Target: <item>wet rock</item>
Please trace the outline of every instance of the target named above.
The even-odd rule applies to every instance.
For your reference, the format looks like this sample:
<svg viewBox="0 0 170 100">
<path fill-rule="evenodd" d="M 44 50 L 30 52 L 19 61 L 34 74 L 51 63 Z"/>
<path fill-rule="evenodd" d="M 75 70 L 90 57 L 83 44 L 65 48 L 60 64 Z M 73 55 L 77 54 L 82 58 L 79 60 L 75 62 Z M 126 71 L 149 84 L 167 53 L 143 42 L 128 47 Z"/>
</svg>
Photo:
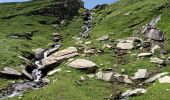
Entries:
<svg viewBox="0 0 170 100">
<path fill-rule="evenodd" d="M 21 76 L 21 73 L 16 70 L 11 68 L 6 67 L 2 69 L 4 70 L 2 71 L 0 71 L 1 74 L 9 75 L 16 76 Z"/>
<path fill-rule="evenodd" d="M 57 68 L 59 69 L 55 69 L 47 73 L 49 74 L 46 75 L 50 76 L 58 72 L 61 72 L 61 68 Z"/>
<path fill-rule="evenodd" d="M 155 45 L 151 50 L 152 53 L 155 53 L 155 50 L 160 49 L 160 46 L 159 45 Z"/>
<path fill-rule="evenodd" d="M 39 60 L 43 58 L 44 56 L 44 52 L 45 50 L 41 48 L 38 48 L 32 51 L 36 52 L 34 54 L 36 59 Z"/>
<path fill-rule="evenodd" d="M 148 74 L 147 69 L 138 69 L 137 73 L 136 71 L 134 78 L 133 76 L 132 79 L 144 79 L 148 77 Z"/>
<path fill-rule="evenodd" d="M 98 72 L 94 75 L 98 78 L 96 79 L 100 79 L 106 81 L 111 81 L 113 76 L 113 72 L 105 72 L 105 73 L 101 71 Z"/>
<path fill-rule="evenodd" d="M 33 79 L 32 75 L 25 70 L 22 70 L 22 72 L 25 76 L 31 80 L 33 80 Z"/>
<path fill-rule="evenodd" d="M 67 65 L 73 68 L 80 69 L 86 69 L 91 70 L 89 69 L 95 70 L 97 65 L 91 61 L 84 59 L 77 59 L 72 62 Z"/>
<path fill-rule="evenodd" d="M 97 39 L 99 41 L 105 41 L 109 39 L 109 36 L 103 36 Z"/>
<path fill-rule="evenodd" d="M 130 90 L 125 91 L 127 92 L 122 93 L 120 97 L 121 99 L 119 100 L 127 100 L 129 97 L 134 96 L 141 94 L 147 93 L 147 90 L 142 88 L 136 88 L 138 89 Z"/>
<path fill-rule="evenodd" d="M 159 80 L 159 83 L 170 83 L 170 76 L 165 76 L 163 77 L 157 80 Z"/>
<path fill-rule="evenodd" d="M 144 83 L 149 83 L 153 82 L 158 79 L 170 73 L 168 72 L 163 72 L 165 73 L 160 73 L 146 80 Z"/>
<path fill-rule="evenodd" d="M 146 53 L 142 53 L 138 54 L 138 57 L 148 57 L 152 56 L 152 53 L 148 53 L 150 52 Z"/>
<path fill-rule="evenodd" d="M 156 57 L 152 57 L 154 58 L 150 58 L 150 62 L 152 63 L 161 64 L 159 65 L 165 64 L 165 61 Z"/>
<path fill-rule="evenodd" d="M 45 77 L 40 80 L 44 83 L 45 83 L 49 84 L 50 82 L 51 81 L 47 78 Z"/>
<path fill-rule="evenodd" d="M 147 32 L 145 34 L 146 37 L 153 40 L 160 41 L 164 41 L 165 40 L 165 36 L 163 32 L 158 29 L 154 28 L 156 29 L 151 29 Z"/>
<path fill-rule="evenodd" d="M 58 33 L 52 33 L 53 38 L 54 37 L 59 36 L 61 35 Z"/>
<path fill-rule="evenodd" d="M 74 47 L 69 47 L 69 48 L 62 50 L 58 51 L 43 59 L 42 59 L 41 63 L 41 67 L 40 65 L 38 69 L 42 69 L 49 66 L 50 65 L 57 63 L 61 62 L 60 61 L 74 57 L 78 55 L 77 49 Z"/>
</svg>

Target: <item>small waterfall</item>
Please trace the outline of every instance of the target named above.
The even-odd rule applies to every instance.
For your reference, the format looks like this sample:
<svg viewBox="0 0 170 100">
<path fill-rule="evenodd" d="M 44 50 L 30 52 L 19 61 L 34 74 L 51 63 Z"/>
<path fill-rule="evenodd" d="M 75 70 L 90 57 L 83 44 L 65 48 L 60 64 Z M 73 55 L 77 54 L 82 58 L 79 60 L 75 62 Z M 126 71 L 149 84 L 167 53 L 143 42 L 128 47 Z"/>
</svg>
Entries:
<svg viewBox="0 0 170 100">
<path fill-rule="evenodd" d="M 89 37 L 89 32 L 92 28 L 93 25 L 92 24 L 93 19 L 92 15 L 92 11 L 87 11 L 84 18 L 84 25 L 82 27 L 83 31 L 81 33 L 80 31 L 80 36 L 85 38 Z"/>
</svg>

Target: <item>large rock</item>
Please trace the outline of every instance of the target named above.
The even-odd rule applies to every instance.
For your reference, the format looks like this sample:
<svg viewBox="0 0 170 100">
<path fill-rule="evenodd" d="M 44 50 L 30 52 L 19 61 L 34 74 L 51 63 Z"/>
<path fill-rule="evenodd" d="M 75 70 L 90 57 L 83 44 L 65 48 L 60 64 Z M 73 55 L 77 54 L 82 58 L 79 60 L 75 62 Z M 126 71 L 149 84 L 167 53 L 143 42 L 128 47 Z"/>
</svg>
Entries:
<svg viewBox="0 0 170 100">
<path fill-rule="evenodd" d="M 77 59 L 68 64 L 68 66 L 73 67 L 71 68 L 82 69 L 95 69 L 97 65 L 91 61 L 84 59 Z"/>
<path fill-rule="evenodd" d="M 119 49 L 126 50 L 130 50 L 134 48 L 136 46 L 135 43 L 136 42 L 140 43 L 141 41 L 139 38 L 135 37 L 128 37 L 128 38 L 120 40 L 118 40 L 118 43 L 116 47 Z"/>
<path fill-rule="evenodd" d="M 152 53 L 142 53 L 138 54 L 138 57 L 147 57 L 152 56 Z"/>
<path fill-rule="evenodd" d="M 154 28 L 152 29 L 151 29 L 147 32 L 145 34 L 147 38 L 158 41 L 164 41 L 165 39 L 164 33 L 158 29 Z"/>
<path fill-rule="evenodd" d="M 135 74 L 134 78 L 133 76 L 132 79 L 144 79 L 148 77 L 147 69 L 139 69 Z"/>
<path fill-rule="evenodd" d="M 150 58 L 150 62 L 152 63 L 161 64 L 159 65 L 164 64 L 165 64 L 164 60 L 161 59 L 156 57 L 152 57 L 154 58 Z"/>
<path fill-rule="evenodd" d="M 0 72 L 2 74 L 15 76 L 21 76 L 22 74 L 16 70 L 11 68 L 5 67 L 2 72 L 1 70 Z"/>
<path fill-rule="evenodd" d="M 113 77 L 113 72 L 107 72 L 105 73 L 101 71 L 100 71 L 95 74 L 98 80 L 99 79 L 106 81 L 111 81 Z"/>
<path fill-rule="evenodd" d="M 149 83 L 153 82 L 158 79 L 170 73 L 166 72 L 163 72 L 165 73 L 160 73 L 146 80 L 144 83 Z"/>
<path fill-rule="evenodd" d="M 60 61 L 74 57 L 78 55 L 77 49 L 74 47 L 69 47 L 69 48 L 62 50 L 59 51 L 54 53 L 47 57 L 43 59 L 42 59 L 41 63 L 41 67 L 40 65 L 38 69 L 42 69 L 49 66 L 50 65 L 57 63 L 61 62 Z"/>
<path fill-rule="evenodd" d="M 170 76 L 165 76 L 163 77 L 157 80 L 159 80 L 159 83 L 170 83 Z"/>
</svg>

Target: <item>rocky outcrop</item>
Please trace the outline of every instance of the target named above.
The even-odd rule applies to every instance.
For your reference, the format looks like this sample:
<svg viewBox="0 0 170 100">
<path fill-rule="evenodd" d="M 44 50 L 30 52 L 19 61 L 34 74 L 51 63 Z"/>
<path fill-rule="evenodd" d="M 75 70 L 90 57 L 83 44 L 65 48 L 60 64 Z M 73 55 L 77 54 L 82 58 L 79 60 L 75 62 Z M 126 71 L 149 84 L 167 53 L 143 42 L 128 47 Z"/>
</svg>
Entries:
<svg viewBox="0 0 170 100">
<path fill-rule="evenodd" d="M 60 17 L 58 18 L 62 20 L 65 19 L 69 19 L 73 18 L 73 16 L 77 15 L 79 10 L 82 6 L 83 9 L 83 2 L 80 0 L 58 0 L 53 3 L 50 3 L 44 7 L 40 7 L 40 8 L 34 11 L 28 13 L 27 15 L 40 15 L 47 16 L 51 16 Z"/>
<path fill-rule="evenodd" d="M 59 51 L 54 53 L 49 56 L 45 58 L 40 61 L 40 64 L 38 69 L 42 69 L 56 63 L 58 63 L 63 60 L 66 59 L 68 59 L 78 55 L 77 49 L 74 47 L 69 47 L 69 48 L 62 50 Z"/>
</svg>

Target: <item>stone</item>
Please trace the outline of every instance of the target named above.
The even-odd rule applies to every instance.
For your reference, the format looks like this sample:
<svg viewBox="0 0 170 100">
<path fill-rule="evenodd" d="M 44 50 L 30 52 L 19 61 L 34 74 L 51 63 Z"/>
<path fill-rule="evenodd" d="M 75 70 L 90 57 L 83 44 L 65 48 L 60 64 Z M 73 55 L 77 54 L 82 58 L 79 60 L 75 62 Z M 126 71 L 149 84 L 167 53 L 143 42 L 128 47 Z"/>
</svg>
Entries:
<svg viewBox="0 0 170 100">
<path fill-rule="evenodd" d="M 129 84 L 133 83 L 129 78 L 129 76 L 127 75 L 123 75 L 124 77 L 124 83 Z"/>
<path fill-rule="evenodd" d="M 41 59 L 44 57 L 44 52 L 45 50 L 41 48 L 38 48 L 32 51 L 36 52 L 34 54 L 36 59 L 40 60 Z"/>
<path fill-rule="evenodd" d="M 59 36 L 61 35 L 58 33 L 52 33 L 53 38 L 54 37 Z"/>
<path fill-rule="evenodd" d="M 113 72 L 107 72 L 105 73 L 101 71 L 98 72 L 94 75 L 98 78 L 96 79 L 100 79 L 106 81 L 111 81 L 113 76 Z"/>
<path fill-rule="evenodd" d="M 137 47 L 136 43 L 139 45 L 141 43 L 141 39 L 140 39 L 136 37 L 128 37 L 124 39 L 120 39 L 116 41 L 118 41 L 116 48 L 124 50 L 130 50 L 134 48 L 136 45 Z"/>
<path fill-rule="evenodd" d="M 95 50 L 96 49 L 84 49 L 84 54 L 94 54 Z"/>
<path fill-rule="evenodd" d="M 170 83 L 170 76 L 165 76 L 163 77 L 157 80 L 159 80 L 159 83 Z"/>
<path fill-rule="evenodd" d="M 159 45 L 155 45 L 151 50 L 152 53 L 155 53 L 155 50 L 160 49 L 160 46 Z"/>
<path fill-rule="evenodd" d="M 158 29 L 154 28 L 152 29 L 151 29 L 147 32 L 145 34 L 146 37 L 153 40 L 160 41 L 164 41 L 165 39 L 164 33 Z"/>
<path fill-rule="evenodd" d="M 42 65 L 38 67 L 38 69 L 42 69 L 49 66 L 50 65 L 58 63 L 62 61 L 62 60 L 69 59 L 78 55 L 77 49 L 74 47 L 69 47 L 69 48 L 55 52 L 47 57 L 43 59 L 42 58 L 41 64 Z"/>
<path fill-rule="evenodd" d="M 105 48 L 111 49 L 112 47 L 112 46 L 108 44 L 104 44 L 102 48 L 104 49 Z"/>
<path fill-rule="evenodd" d="M 16 76 L 21 76 L 22 74 L 16 70 L 11 68 L 6 67 L 2 69 L 4 70 L 2 71 L 0 71 L 1 74 L 9 75 Z"/>
<path fill-rule="evenodd" d="M 103 36 L 97 39 L 99 41 L 105 41 L 109 39 L 109 38 L 108 34 L 107 36 Z"/>
<path fill-rule="evenodd" d="M 121 100 L 126 100 L 131 96 L 133 96 L 141 94 L 147 93 L 147 90 L 142 88 L 138 88 L 133 90 L 128 90 L 125 92 L 121 94 Z"/>
<path fill-rule="evenodd" d="M 55 69 L 47 73 L 49 74 L 46 75 L 50 76 L 58 72 L 61 72 L 61 68 L 57 68 L 59 69 Z"/>
<path fill-rule="evenodd" d="M 147 69 L 138 69 L 139 70 L 136 72 L 134 77 L 131 78 L 136 80 L 137 79 L 144 79 L 148 77 Z"/>
<path fill-rule="evenodd" d="M 90 41 L 84 43 L 85 45 L 89 45 L 93 43 Z"/>
<path fill-rule="evenodd" d="M 33 79 L 32 75 L 25 70 L 23 68 L 22 72 L 25 76 L 31 80 L 33 80 Z"/>
<path fill-rule="evenodd" d="M 159 65 L 164 64 L 165 64 L 165 61 L 161 59 L 156 57 L 152 57 L 151 59 L 150 57 L 150 62 L 152 63 L 161 64 Z"/>
<path fill-rule="evenodd" d="M 77 59 L 68 64 L 68 66 L 73 67 L 71 68 L 82 69 L 86 69 L 87 67 L 87 69 L 91 68 L 95 68 L 97 65 L 91 61 L 84 59 Z"/>
<path fill-rule="evenodd" d="M 50 79 L 49 79 L 45 77 L 40 80 L 44 83 L 50 84 L 48 83 L 50 83 Z"/>
<path fill-rule="evenodd" d="M 85 81 L 85 78 L 82 76 L 80 76 L 80 80 L 83 81 Z"/>
<path fill-rule="evenodd" d="M 152 53 L 146 52 L 148 53 L 142 53 L 138 54 L 137 58 L 138 57 L 148 57 L 152 56 Z"/>
<path fill-rule="evenodd" d="M 163 72 L 165 73 L 160 73 L 146 80 L 144 83 L 149 83 L 153 82 L 158 79 L 170 73 L 168 72 Z"/>
</svg>

